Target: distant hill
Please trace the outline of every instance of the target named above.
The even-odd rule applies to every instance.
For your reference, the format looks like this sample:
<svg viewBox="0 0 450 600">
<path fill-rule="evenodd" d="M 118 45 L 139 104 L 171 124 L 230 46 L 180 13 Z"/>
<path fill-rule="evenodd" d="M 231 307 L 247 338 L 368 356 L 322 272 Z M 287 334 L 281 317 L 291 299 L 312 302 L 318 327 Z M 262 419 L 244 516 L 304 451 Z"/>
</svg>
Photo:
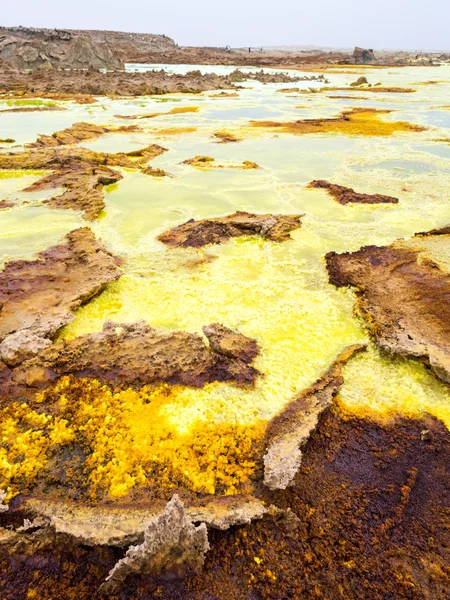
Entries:
<svg viewBox="0 0 450 600">
<path fill-rule="evenodd" d="M 161 52 L 173 50 L 176 46 L 172 39 L 163 35 L 106 31 L 90 30 L 71 30 L 45 29 L 18 27 L 0 27 L 0 60 L 13 67 L 23 69 L 33 69 L 39 67 L 78 68 L 105 68 L 112 69 L 123 68 L 123 64 L 127 61 L 128 56 L 135 54 L 137 49 L 142 52 Z"/>
</svg>

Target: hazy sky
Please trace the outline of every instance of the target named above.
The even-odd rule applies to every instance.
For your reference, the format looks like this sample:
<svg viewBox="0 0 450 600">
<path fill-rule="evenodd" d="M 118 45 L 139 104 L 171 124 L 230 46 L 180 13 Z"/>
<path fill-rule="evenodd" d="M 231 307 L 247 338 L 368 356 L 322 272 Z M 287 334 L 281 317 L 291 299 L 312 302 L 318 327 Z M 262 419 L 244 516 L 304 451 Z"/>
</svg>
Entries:
<svg viewBox="0 0 450 600">
<path fill-rule="evenodd" d="M 107 29 L 136 32 L 165 33 L 181 45 L 241 46 L 298 45 L 317 45 L 339 47 L 351 47 L 357 45 L 365 47 L 450 50 L 450 0 L 310 0 L 306 3 L 301 0 L 117 0 L 19 0 L 0 0 L 4 8 L 1 12 L 0 24 L 81 29 Z"/>
</svg>

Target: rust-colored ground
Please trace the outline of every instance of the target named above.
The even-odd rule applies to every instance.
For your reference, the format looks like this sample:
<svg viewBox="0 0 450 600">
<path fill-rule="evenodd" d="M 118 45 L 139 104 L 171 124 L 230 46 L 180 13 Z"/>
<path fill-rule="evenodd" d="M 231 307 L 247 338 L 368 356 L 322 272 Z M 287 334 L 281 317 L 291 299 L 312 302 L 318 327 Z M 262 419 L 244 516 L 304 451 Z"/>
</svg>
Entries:
<svg viewBox="0 0 450 600">
<path fill-rule="evenodd" d="M 268 517 L 249 526 L 234 527 L 229 532 L 210 532 L 211 549 L 206 556 L 205 568 L 201 575 L 185 579 L 128 578 L 120 592 L 108 597 L 114 599 L 140 599 L 147 598 L 203 600 L 278 600 L 282 599 L 361 600 L 447 600 L 450 583 L 450 483 L 450 432 L 437 421 L 426 416 L 421 420 L 401 420 L 384 426 L 343 414 L 338 405 L 323 415 L 318 428 L 307 445 L 303 463 L 292 488 L 267 494 L 265 499 L 282 507 L 290 507 L 300 518 L 299 529 L 288 533 L 275 518 Z M 123 551 L 109 548 L 74 547 L 67 536 L 56 536 L 51 544 L 38 536 L 28 550 L 24 544 L 12 551 L 0 544 L 1 594 L 5 600 L 32 598 L 52 600 L 56 597 L 84 600 L 100 597 L 96 591 Z"/>
</svg>

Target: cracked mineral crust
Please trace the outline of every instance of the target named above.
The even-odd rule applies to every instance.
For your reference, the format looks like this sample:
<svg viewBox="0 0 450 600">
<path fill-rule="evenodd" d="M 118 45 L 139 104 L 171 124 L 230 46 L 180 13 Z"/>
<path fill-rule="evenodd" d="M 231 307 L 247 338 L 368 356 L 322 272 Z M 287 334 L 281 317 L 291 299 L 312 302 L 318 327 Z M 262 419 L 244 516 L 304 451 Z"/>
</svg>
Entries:
<svg viewBox="0 0 450 600">
<path fill-rule="evenodd" d="M 370 333 L 381 348 L 395 354 L 417 357 L 430 364 L 436 375 L 445 382 L 450 383 L 450 277 L 448 272 L 427 254 L 426 245 L 434 250 L 434 254 L 447 255 L 450 247 L 450 236 L 446 232 L 422 237 L 417 236 L 405 242 L 397 242 L 387 247 L 367 246 L 356 252 L 339 254 L 331 252 L 326 257 L 330 282 L 338 287 L 352 286 L 356 288 L 356 308 L 364 319 Z M 421 244 L 425 250 L 421 252 Z"/>
<path fill-rule="evenodd" d="M 59 329 L 73 319 L 73 311 L 103 290 L 106 284 L 120 277 L 119 260 L 106 251 L 102 245 L 88 228 L 80 228 L 67 234 L 66 242 L 49 248 L 38 254 L 37 260 L 20 260 L 7 263 L 0 275 L 0 350 L 6 363 L 14 365 L 23 359 L 41 350 L 47 345 L 44 339 L 53 337 Z"/>
<path fill-rule="evenodd" d="M 0 169 L 17 170 L 27 170 L 44 169 L 53 171 L 22 190 L 28 192 L 59 188 L 65 188 L 63 193 L 43 201 L 43 203 L 54 209 L 72 209 L 82 211 L 85 219 L 91 221 L 96 219 L 105 207 L 103 187 L 123 179 L 121 173 L 110 166 L 133 168 L 147 173 L 149 161 L 165 152 L 165 148 L 154 144 L 144 148 L 125 153 L 113 153 L 96 152 L 83 147 L 73 147 L 69 144 L 75 144 L 77 140 L 65 140 L 68 145 L 53 147 L 43 143 L 22 152 L 0 153 Z"/>
<path fill-rule="evenodd" d="M 156 518 L 164 512 L 165 504 L 161 501 L 154 501 L 148 506 L 91 506 L 66 500 L 55 500 L 51 498 L 38 498 L 28 497 L 16 502 L 12 513 L 17 516 L 21 514 L 26 522 L 40 523 L 42 527 L 50 527 L 58 534 L 68 535 L 78 543 L 89 546 L 108 546 L 125 547 L 130 544 L 142 543 L 149 521 Z M 248 495 L 237 495 L 215 498 L 208 498 L 185 502 L 184 512 L 192 523 L 204 522 L 210 529 L 226 530 L 235 525 L 243 525 L 262 518 L 267 514 L 268 510 L 258 498 Z M 7 506 L 0 504 L 0 512 L 8 510 Z M 272 506 L 269 512 L 274 510 Z"/>
<path fill-rule="evenodd" d="M 217 244 L 224 243 L 233 237 L 248 235 L 258 235 L 266 239 L 279 242 L 289 240 L 291 231 L 301 227 L 301 215 L 260 215 L 239 211 L 225 217 L 206 219 L 197 221 L 193 219 L 158 236 L 158 240 L 169 246 L 176 247 L 200 247 L 210 244 Z"/>
<path fill-rule="evenodd" d="M 198 334 L 182 331 L 160 332 L 152 328 L 144 321 L 131 324 L 120 324 L 106 321 L 102 332 L 83 335 L 71 340 L 63 340 L 43 349 L 40 353 L 10 371 L 7 387 L 11 396 L 19 394 L 22 386 L 39 389 L 54 382 L 63 375 L 94 378 L 106 383 L 134 385 L 143 385 L 162 382 L 200 387 L 211 381 L 232 381 L 242 385 L 252 385 L 259 373 L 251 364 L 258 350 L 255 341 L 216 323 L 205 328 L 205 334 L 213 340 L 209 348 Z"/>
<path fill-rule="evenodd" d="M 111 127 L 100 126 L 92 123 L 81 122 L 77 122 L 62 131 L 57 131 L 51 135 L 38 134 L 37 141 L 26 145 L 31 148 L 56 147 L 64 145 L 72 145 L 81 142 L 95 139 L 107 133 L 133 133 L 141 129 L 133 125 L 129 126 Z"/>
</svg>

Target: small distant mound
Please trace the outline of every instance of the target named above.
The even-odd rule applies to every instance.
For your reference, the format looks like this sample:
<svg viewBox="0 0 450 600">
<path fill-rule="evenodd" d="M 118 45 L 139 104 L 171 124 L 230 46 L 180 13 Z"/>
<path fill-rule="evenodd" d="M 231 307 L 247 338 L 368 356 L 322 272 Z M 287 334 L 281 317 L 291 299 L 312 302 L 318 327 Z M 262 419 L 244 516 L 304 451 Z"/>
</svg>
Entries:
<svg viewBox="0 0 450 600">
<path fill-rule="evenodd" d="M 373 64 L 377 63 L 377 59 L 374 53 L 373 49 L 364 49 L 359 47 L 355 47 L 353 54 L 350 60 L 350 64 Z"/>
</svg>

